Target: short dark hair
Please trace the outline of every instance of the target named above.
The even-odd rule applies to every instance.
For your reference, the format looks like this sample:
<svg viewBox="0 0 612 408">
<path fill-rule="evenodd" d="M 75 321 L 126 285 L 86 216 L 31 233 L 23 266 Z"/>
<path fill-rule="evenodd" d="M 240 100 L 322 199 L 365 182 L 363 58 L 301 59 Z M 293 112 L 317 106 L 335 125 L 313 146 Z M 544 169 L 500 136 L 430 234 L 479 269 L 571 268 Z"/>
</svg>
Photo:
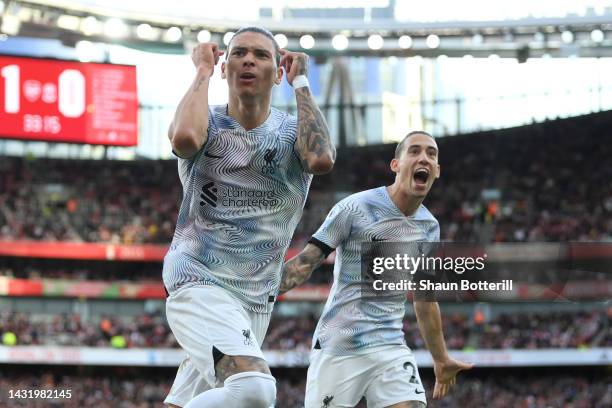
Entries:
<svg viewBox="0 0 612 408">
<path fill-rule="evenodd" d="M 435 140 L 435 138 L 430 134 L 426 132 L 421 130 L 416 130 L 418 131 L 413 131 L 407 134 L 398 144 L 395 150 L 395 154 L 394 158 L 399 159 L 404 148 L 405 143 L 409 137 L 410 137 L 416 134 L 422 134 L 427 136 Z"/>
<path fill-rule="evenodd" d="M 228 51 L 229 51 L 233 39 L 238 35 L 247 32 L 252 32 L 256 33 L 261 34 L 267 37 L 273 42 L 275 50 L 275 59 L 277 66 L 280 64 L 281 55 L 280 54 L 280 48 L 273 35 L 270 31 L 264 28 L 255 26 L 249 26 L 247 27 L 243 27 L 237 30 L 234 34 L 230 40 L 228 44 Z"/>
</svg>

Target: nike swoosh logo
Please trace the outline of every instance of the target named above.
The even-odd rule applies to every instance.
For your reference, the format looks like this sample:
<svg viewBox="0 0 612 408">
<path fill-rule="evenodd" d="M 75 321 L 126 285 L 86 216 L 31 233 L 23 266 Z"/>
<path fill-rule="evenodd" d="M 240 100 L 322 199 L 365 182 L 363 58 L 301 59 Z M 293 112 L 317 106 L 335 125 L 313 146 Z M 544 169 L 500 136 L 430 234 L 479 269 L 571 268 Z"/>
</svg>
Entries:
<svg viewBox="0 0 612 408">
<path fill-rule="evenodd" d="M 218 156 L 210 154 L 208 151 L 205 151 L 204 154 L 206 157 L 218 159 L 224 158 L 222 156 Z"/>
<path fill-rule="evenodd" d="M 415 390 L 415 394 L 423 394 L 426 392 L 423 390 Z"/>
<path fill-rule="evenodd" d="M 372 237 L 372 242 L 378 242 L 387 241 L 387 239 L 385 238 Z"/>
</svg>

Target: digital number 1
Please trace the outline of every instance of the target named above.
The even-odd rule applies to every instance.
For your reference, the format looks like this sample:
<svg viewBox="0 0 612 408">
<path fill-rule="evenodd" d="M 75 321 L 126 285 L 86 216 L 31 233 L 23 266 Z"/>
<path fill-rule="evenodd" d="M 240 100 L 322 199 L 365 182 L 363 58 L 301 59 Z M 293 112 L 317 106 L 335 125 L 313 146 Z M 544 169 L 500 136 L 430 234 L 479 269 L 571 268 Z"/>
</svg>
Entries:
<svg viewBox="0 0 612 408">
<path fill-rule="evenodd" d="M 19 66 L 15 65 L 9 65 L 2 68 L 0 72 L 5 81 L 5 85 L 4 106 L 6 113 L 18 113 L 20 109 L 20 97 L 19 93 L 20 73 Z"/>
</svg>

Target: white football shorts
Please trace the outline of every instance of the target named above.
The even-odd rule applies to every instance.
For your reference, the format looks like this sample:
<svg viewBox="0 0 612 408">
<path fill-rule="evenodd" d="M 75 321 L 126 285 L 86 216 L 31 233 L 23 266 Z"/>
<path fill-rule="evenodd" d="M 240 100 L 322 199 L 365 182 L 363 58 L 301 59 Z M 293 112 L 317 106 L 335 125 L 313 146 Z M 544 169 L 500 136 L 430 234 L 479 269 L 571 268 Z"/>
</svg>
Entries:
<svg viewBox="0 0 612 408">
<path fill-rule="evenodd" d="M 397 345 L 390 345 L 375 348 L 365 354 L 337 355 L 329 354 L 320 349 L 312 349 L 307 376 L 305 408 L 311 408 L 354 407 L 365 396 L 368 408 L 382 408 L 405 401 L 420 401 L 426 404 L 425 390 L 421 381 L 415 359 L 413 354 L 407 346 Z"/>
<path fill-rule="evenodd" d="M 180 365 L 173 385 L 164 403 L 183 407 L 193 398 L 204 391 L 215 388 L 216 380 L 213 353 L 213 347 L 225 355 L 258 357 L 264 359 L 261 348 L 268 326 L 274 302 L 270 301 L 268 313 L 255 313 L 247 310 L 231 295 L 223 289 L 215 286 L 205 285 L 179 289 L 166 299 L 166 314 L 169 325 L 176 339 L 187 355 Z"/>
</svg>

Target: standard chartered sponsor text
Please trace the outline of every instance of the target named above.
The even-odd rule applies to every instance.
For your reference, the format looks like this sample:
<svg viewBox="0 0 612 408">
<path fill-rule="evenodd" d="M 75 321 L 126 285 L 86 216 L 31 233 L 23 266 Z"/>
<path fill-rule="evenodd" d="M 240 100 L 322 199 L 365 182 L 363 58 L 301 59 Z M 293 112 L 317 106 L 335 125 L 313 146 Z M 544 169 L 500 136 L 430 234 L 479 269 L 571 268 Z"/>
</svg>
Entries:
<svg viewBox="0 0 612 408">
<path fill-rule="evenodd" d="M 279 201 L 274 190 L 249 190 L 227 187 L 221 190 L 221 205 L 228 207 L 272 207 L 278 205 Z"/>
</svg>

